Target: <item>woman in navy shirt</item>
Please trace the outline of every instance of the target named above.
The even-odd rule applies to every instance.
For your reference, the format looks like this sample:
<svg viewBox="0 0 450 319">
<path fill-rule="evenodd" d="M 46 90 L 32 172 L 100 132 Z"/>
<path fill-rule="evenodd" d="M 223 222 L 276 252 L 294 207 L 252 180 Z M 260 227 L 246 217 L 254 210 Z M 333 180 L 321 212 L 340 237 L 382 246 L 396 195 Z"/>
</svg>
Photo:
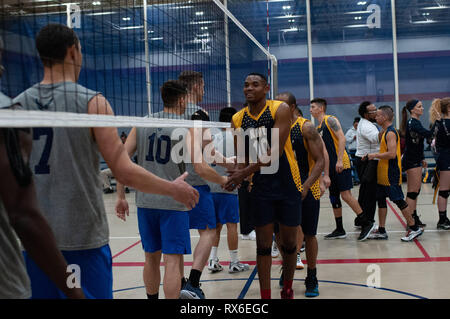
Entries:
<svg viewBox="0 0 450 319">
<path fill-rule="evenodd" d="M 404 134 L 406 141 L 405 151 L 402 158 L 402 170 L 407 172 L 407 196 L 406 200 L 408 204 L 414 211 L 413 216 L 419 226 L 423 227 L 427 226 L 421 222 L 416 212 L 417 199 L 420 192 L 422 180 L 422 168 L 426 168 L 427 164 L 424 158 L 424 138 L 431 139 L 432 135 L 432 131 L 425 129 L 422 125 L 419 119 L 422 116 L 424 109 L 421 101 L 417 100 L 409 100 L 406 104 L 402 111 L 402 123 L 401 130 Z M 411 116 L 408 121 L 407 110 Z"/>
</svg>

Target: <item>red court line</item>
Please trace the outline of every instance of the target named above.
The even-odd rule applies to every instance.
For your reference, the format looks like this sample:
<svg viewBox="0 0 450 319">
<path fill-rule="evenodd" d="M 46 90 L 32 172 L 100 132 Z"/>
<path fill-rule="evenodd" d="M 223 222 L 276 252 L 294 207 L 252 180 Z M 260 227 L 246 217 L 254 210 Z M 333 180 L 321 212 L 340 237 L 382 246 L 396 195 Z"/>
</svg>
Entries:
<svg viewBox="0 0 450 319">
<path fill-rule="evenodd" d="M 402 263 L 425 262 L 450 262 L 450 257 L 432 257 L 426 258 L 421 257 L 417 258 L 380 258 L 358 259 L 328 259 L 318 260 L 316 264 L 355 264 L 378 263 Z M 114 262 L 113 265 L 115 267 L 143 267 L 145 262 Z M 241 261 L 253 266 L 256 265 L 256 261 Z M 272 263 L 274 265 L 281 265 L 281 260 L 277 260 Z M 187 266 L 192 266 L 192 262 L 185 262 L 184 265 Z M 230 263 L 225 261 L 220 263 L 223 265 L 227 265 Z M 163 266 L 164 262 L 159 265 Z M 306 260 L 302 261 L 306 263 Z"/>
<path fill-rule="evenodd" d="M 386 201 L 389 206 L 393 212 L 394 214 L 406 230 L 406 224 L 403 220 L 401 216 L 399 214 L 393 207 L 389 201 Z M 422 245 L 417 239 L 414 239 L 414 241 L 417 246 L 427 260 L 431 258 Z"/>
<path fill-rule="evenodd" d="M 141 243 L 141 240 L 138 241 L 125 249 L 121 251 L 113 256 L 112 257 L 113 260 L 115 258 L 127 251 L 140 243 Z"/>
</svg>

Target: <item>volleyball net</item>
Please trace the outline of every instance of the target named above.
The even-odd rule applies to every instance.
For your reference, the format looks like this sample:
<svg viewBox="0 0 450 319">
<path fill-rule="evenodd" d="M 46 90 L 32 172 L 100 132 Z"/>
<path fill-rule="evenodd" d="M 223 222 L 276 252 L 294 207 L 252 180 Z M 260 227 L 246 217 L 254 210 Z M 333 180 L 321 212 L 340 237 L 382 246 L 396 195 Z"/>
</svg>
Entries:
<svg viewBox="0 0 450 319">
<path fill-rule="evenodd" d="M 179 125 L 189 127 L 190 121 L 153 119 L 146 116 L 163 110 L 160 89 L 164 82 L 178 78 L 183 71 L 196 71 L 202 73 L 204 84 L 204 95 L 197 105 L 208 112 L 212 122 L 206 125 L 223 127 L 228 125 L 218 123 L 220 110 L 226 107 L 240 108 L 246 103 L 242 90 L 247 73 L 256 72 L 267 75 L 271 86 L 270 98 L 276 94 L 277 62 L 262 40 L 254 37 L 245 22 L 241 22 L 233 13 L 245 18 L 245 12 L 239 12 L 239 1 L 227 0 L 189 1 L 165 0 L 59 1 L 32 1 L 0 0 L 0 37 L 2 41 L 2 63 L 4 70 L 1 80 L 1 91 L 11 99 L 42 80 L 45 71 L 36 47 L 36 36 L 45 25 L 57 23 L 69 26 L 75 31 L 81 46 L 82 60 L 78 83 L 84 87 L 102 94 L 109 102 L 114 112 L 113 116 L 90 115 L 73 112 L 58 112 L 21 110 L 2 111 L 0 118 L 0 127 L 27 126 L 113 126 L 118 127 Z"/>
</svg>

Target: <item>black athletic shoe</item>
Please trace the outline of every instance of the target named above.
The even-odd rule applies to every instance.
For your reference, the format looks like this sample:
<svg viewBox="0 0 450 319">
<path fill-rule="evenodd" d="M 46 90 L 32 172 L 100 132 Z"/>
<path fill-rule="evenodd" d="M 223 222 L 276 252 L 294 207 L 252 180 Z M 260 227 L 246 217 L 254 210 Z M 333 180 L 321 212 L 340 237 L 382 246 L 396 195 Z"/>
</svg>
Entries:
<svg viewBox="0 0 450 319">
<path fill-rule="evenodd" d="M 426 224 L 422 223 L 417 214 L 414 214 L 412 215 L 415 221 L 415 224 L 418 226 L 424 228 L 422 227 L 426 227 Z"/>
<path fill-rule="evenodd" d="M 437 229 L 449 230 L 450 228 L 450 221 L 447 217 L 444 221 L 439 221 L 437 225 Z"/>
<path fill-rule="evenodd" d="M 358 238 L 358 241 L 362 241 L 366 240 L 372 231 L 375 227 L 375 224 L 372 222 L 371 222 L 365 226 L 362 227 L 362 230 Z"/>
<path fill-rule="evenodd" d="M 354 226 L 357 227 L 361 227 L 362 225 L 361 216 L 360 218 L 361 214 L 357 216 L 354 220 Z"/>
<path fill-rule="evenodd" d="M 324 235 L 324 239 L 341 239 L 346 238 L 346 234 L 345 230 L 341 230 L 335 229 L 333 232 L 325 236 Z"/>
<path fill-rule="evenodd" d="M 316 277 L 306 277 L 305 280 L 305 284 L 306 288 L 305 295 L 307 297 L 317 297 L 319 294 L 318 285 L 318 281 Z"/>
</svg>

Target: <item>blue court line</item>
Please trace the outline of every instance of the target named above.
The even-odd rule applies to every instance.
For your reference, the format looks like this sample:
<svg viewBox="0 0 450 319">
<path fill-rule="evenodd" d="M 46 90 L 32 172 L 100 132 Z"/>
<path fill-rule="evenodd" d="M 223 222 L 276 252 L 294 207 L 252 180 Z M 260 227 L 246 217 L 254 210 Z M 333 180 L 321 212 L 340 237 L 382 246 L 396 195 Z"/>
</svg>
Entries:
<svg viewBox="0 0 450 319">
<path fill-rule="evenodd" d="M 428 298 L 410 293 L 398 290 L 388 288 L 384 288 L 370 287 L 366 285 L 362 284 L 334 281 L 323 280 L 319 280 L 319 282 L 336 284 L 353 286 L 381 290 L 396 293 L 408 296 L 419 299 L 428 299 Z M 256 276 L 257 269 L 256 266 L 248 279 L 243 278 L 229 279 L 219 279 L 205 280 L 201 280 L 201 282 L 208 282 L 229 281 L 240 281 L 247 280 L 245 285 L 237 299 L 243 299 L 248 291 L 249 288 Z M 114 289 L 113 293 L 131 290 L 145 288 L 145 286 L 136 286 L 138 287 L 133 287 L 115 290 Z M 279 278 L 271 278 L 271 280 L 279 281 Z M 304 281 L 304 279 L 294 279 L 294 281 Z"/>
<path fill-rule="evenodd" d="M 257 271 L 257 267 L 255 265 L 254 269 L 248 279 L 245 285 L 242 290 L 237 299 L 243 299 L 248 291 L 248 290 L 254 279 L 256 275 Z"/>
</svg>

